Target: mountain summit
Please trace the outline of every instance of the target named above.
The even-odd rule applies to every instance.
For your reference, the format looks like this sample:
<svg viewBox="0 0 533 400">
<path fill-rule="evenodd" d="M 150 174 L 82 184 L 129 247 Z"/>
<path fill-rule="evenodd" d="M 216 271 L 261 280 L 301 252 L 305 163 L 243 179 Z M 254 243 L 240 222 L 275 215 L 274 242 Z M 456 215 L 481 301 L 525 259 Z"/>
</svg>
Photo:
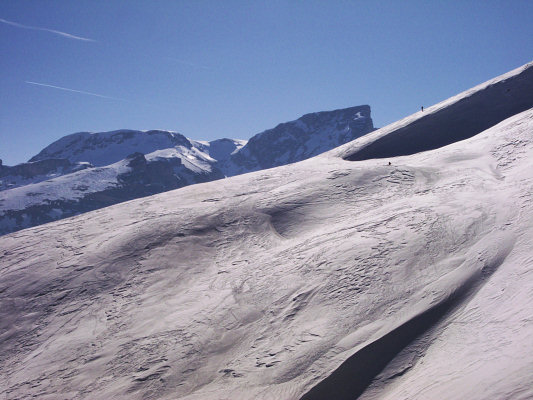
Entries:
<svg viewBox="0 0 533 400">
<path fill-rule="evenodd" d="M 28 161 L 33 162 L 51 158 L 62 158 L 74 162 L 88 162 L 95 166 L 105 166 L 119 161 L 136 152 L 148 154 L 158 150 L 180 146 L 191 148 L 192 144 L 186 137 L 176 132 L 157 130 L 146 131 L 124 130 L 94 133 L 86 132 L 81 132 L 68 135 L 52 143 Z"/>
<path fill-rule="evenodd" d="M 285 165 L 296 162 L 315 156 L 340 145 L 348 142 L 374 130 L 373 124 L 370 114 L 370 107 L 367 105 L 338 110 L 306 114 L 297 120 L 280 124 L 274 128 L 267 130 L 252 137 L 240 151 L 233 154 L 229 162 L 222 163 L 221 168 L 227 176 Z"/>
</svg>

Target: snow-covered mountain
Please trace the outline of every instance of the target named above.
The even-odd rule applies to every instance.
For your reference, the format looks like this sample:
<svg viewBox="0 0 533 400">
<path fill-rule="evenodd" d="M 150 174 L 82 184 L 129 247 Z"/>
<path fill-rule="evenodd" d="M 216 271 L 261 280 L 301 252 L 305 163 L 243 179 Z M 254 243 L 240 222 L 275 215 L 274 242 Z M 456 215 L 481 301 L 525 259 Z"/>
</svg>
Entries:
<svg viewBox="0 0 533 400">
<path fill-rule="evenodd" d="M 533 399 L 533 208 L 533 62 L 432 107 L 326 153 L 298 163 L 184 188 L 121 204 L 0 237 L 0 396 L 9 399 L 45 398 L 182 399 L 468 399 Z M 467 133 L 461 119 L 452 118 L 458 103 L 467 107 L 464 118 L 480 122 Z M 400 134 L 410 139 L 396 154 L 381 158 Z M 499 107 L 511 114 L 496 122 L 491 117 Z M 417 152 L 428 141 L 443 146 Z M 456 141 L 459 130 L 469 138 Z M 374 158 L 363 155 L 372 148 Z"/>
<path fill-rule="evenodd" d="M 280 124 L 273 129 L 267 130 L 252 137 L 241 150 L 233 154 L 229 161 L 221 163 L 219 167 L 228 176 L 280 166 L 300 161 L 315 156 L 340 145 L 349 142 L 374 130 L 373 124 L 370 114 L 370 109 L 369 105 L 364 105 L 340 110 L 307 114 L 294 121 Z"/>
<path fill-rule="evenodd" d="M 30 162 L 43 160 L 51 158 L 59 158 L 66 159 L 72 162 L 88 162 L 95 166 L 105 166 L 124 159 L 131 154 L 138 152 L 148 154 L 158 150 L 177 147 L 181 146 L 188 149 L 193 147 L 192 143 L 184 136 L 176 132 L 158 130 L 146 131 L 124 130 L 94 133 L 86 132 L 80 132 L 65 136 L 51 144 L 29 160 Z"/>
<path fill-rule="evenodd" d="M 124 130 L 97 133 L 81 132 L 66 136 L 49 145 L 27 163 L 12 167 L 0 167 L 0 234 L 7 233 L 133 199 L 223 177 L 302 160 L 330 149 L 373 130 L 369 105 L 306 115 L 298 120 L 284 124 L 254 136 L 249 147 L 246 141 L 226 138 L 209 142 L 191 140 L 176 132 L 158 130 L 146 131 Z"/>
</svg>

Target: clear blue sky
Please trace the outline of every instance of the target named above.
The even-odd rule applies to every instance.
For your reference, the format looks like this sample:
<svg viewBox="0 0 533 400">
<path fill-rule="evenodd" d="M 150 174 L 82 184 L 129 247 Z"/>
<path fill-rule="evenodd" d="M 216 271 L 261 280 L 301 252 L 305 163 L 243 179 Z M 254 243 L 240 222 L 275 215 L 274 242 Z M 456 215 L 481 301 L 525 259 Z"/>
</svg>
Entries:
<svg viewBox="0 0 533 400">
<path fill-rule="evenodd" d="M 47 1 L 1 0 L 0 5 L 0 156 L 8 166 L 25 161 L 51 142 L 67 134 L 80 131 L 103 131 L 123 128 L 176 130 L 191 138 L 209 140 L 222 137 L 248 138 L 281 122 L 295 119 L 306 113 L 365 104 L 371 105 L 375 126 L 383 126 L 484 81 L 533 60 L 533 1 L 463 1 L 271 1 L 197 1 L 135 1 L 127 0 Z M 41 85 L 49 85 L 88 93 L 75 92 Z"/>
</svg>

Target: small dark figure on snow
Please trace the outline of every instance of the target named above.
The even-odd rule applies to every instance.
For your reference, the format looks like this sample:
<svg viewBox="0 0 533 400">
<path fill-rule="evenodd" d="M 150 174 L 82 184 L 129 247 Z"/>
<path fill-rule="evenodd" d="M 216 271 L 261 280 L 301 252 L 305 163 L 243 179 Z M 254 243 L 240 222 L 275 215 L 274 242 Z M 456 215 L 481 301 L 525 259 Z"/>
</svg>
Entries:
<svg viewBox="0 0 533 400">
<path fill-rule="evenodd" d="M 421 111 L 423 112 L 424 111 L 424 107 L 422 105 L 421 107 Z"/>
<path fill-rule="evenodd" d="M 388 163 L 389 167 L 391 164 L 390 160 Z"/>
</svg>

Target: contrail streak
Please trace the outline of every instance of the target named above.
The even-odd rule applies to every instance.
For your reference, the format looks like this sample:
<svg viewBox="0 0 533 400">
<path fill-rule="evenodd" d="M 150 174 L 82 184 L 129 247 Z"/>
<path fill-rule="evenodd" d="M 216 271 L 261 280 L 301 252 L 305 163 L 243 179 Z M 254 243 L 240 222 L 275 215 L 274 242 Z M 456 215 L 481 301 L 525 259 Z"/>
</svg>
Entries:
<svg viewBox="0 0 533 400">
<path fill-rule="evenodd" d="M 130 102 L 130 101 L 125 99 L 108 96 L 90 92 L 79 90 L 62 87 L 48 84 L 41 83 L 30 81 L 25 81 L 25 83 L 33 85 L 41 86 L 46 87 L 57 89 L 70 92 L 78 93 L 103 98 L 121 101 Z"/>
<path fill-rule="evenodd" d="M 87 95 L 108 99 L 146 106 L 161 107 L 161 104 L 153 103 L 145 101 L 140 102 L 138 101 L 130 100 L 122 98 L 114 97 L 86 91 L 68 88 L 63 87 L 59 86 L 36 82 L 30 81 L 24 81 L 28 84 L 34 85 L 56 89 L 65 91 Z M 165 105 L 170 105 L 181 106 L 181 104 L 179 103 L 166 102 Z"/>
<path fill-rule="evenodd" d="M 0 18 L 0 22 L 13 26 L 24 29 L 44 31 L 52 33 L 71 39 L 91 42 L 95 42 L 95 40 L 78 36 L 64 32 L 58 31 L 56 30 L 39 27 L 25 25 L 10 21 Z"/>
</svg>

